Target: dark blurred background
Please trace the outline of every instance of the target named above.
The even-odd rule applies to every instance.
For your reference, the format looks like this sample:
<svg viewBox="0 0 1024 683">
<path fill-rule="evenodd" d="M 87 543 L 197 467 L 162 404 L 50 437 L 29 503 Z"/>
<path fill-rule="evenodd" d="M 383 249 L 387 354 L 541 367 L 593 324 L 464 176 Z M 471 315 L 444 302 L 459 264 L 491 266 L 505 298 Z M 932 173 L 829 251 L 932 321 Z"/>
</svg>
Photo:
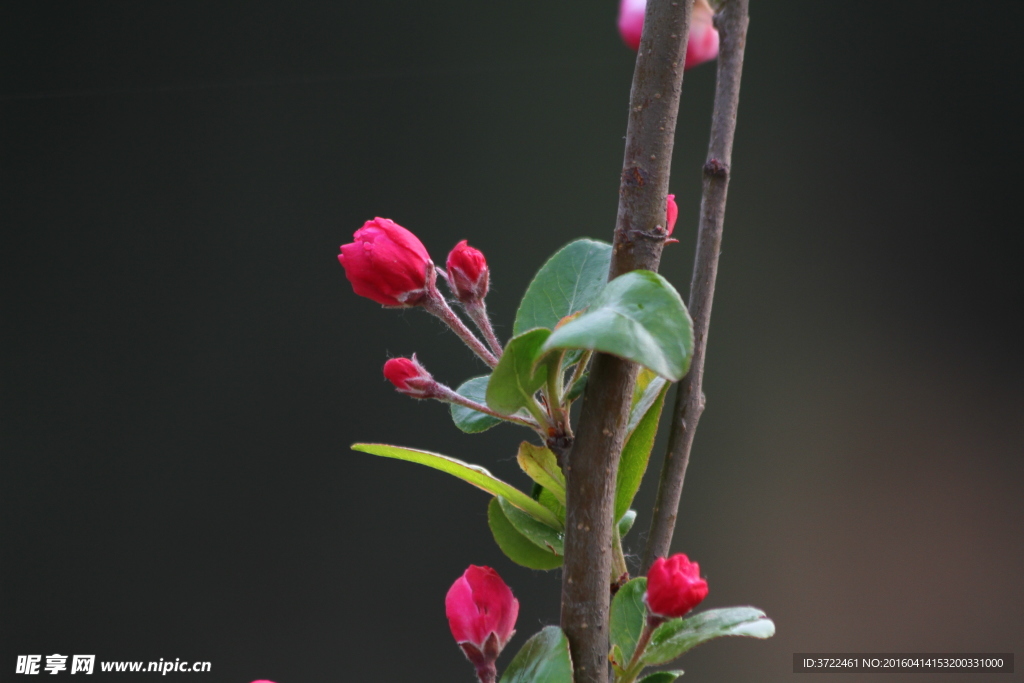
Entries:
<svg viewBox="0 0 1024 683">
<path fill-rule="evenodd" d="M 379 370 L 388 356 L 417 354 L 437 378 L 455 386 L 484 368 L 422 311 L 391 312 L 353 294 L 334 255 L 366 219 L 387 216 L 417 232 L 438 262 L 463 237 L 488 255 L 492 269 L 491 310 L 504 336 L 530 277 L 552 251 L 577 236 L 611 238 L 634 54 L 618 41 L 615 0 L 507 3 L 381 1 L 373 3 L 4 3 L 0 8 L 0 222 L 3 228 L 0 526 L 0 681 L 13 679 L 16 654 L 95 653 L 100 660 L 211 660 L 213 681 L 472 680 L 471 669 L 451 640 L 442 608 L 446 588 L 471 563 L 496 566 L 523 603 L 513 651 L 540 626 L 557 622 L 558 574 L 519 569 L 499 553 L 486 526 L 486 495 L 438 472 L 349 451 L 357 439 L 415 446 L 475 461 L 524 486 L 513 455 L 525 432 L 506 425 L 473 437 L 457 432 L 440 406 L 396 395 Z M 791 654 L 800 651 L 1024 651 L 1024 420 L 1020 190 L 1024 3 L 754 1 L 722 258 L 705 381 L 708 404 L 697 438 L 673 547 L 699 561 L 712 589 L 706 605 L 754 604 L 776 619 L 778 634 L 768 642 L 731 639 L 702 646 L 681 661 L 687 680 L 791 680 Z M 715 73 L 707 64 L 686 74 L 672 185 L 680 203 L 679 244 L 667 250 L 662 271 L 686 294 Z M 628 549 L 639 553 L 654 492 L 648 481 Z"/>
</svg>

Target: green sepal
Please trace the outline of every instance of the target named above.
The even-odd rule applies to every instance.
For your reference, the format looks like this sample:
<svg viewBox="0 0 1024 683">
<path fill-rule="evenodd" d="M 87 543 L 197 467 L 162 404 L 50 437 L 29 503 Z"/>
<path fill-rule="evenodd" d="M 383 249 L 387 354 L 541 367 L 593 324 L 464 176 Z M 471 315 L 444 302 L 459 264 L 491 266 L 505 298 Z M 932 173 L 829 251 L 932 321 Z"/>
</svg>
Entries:
<svg viewBox="0 0 1024 683">
<path fill-rule="evenodd" d="M 551 333 L 548 329 L 534 329 L 517 336 L 510 340 L 492 373 L 486 391 L 486 402 L 489 407 L 499 413 L 510 415 L 523 408 L 531 408 L 535 403 L 534 394 L 543 386 L 547 379 L 548 365 L 541 360 L 545 354 L 541 352 L 542 346 Z"/>
<path fill-rule="evenodd" d="M 450 405 L 450 410 L 453 421 L 460 430 L 467 433 L 479 433 L 491 428 L 502 421 L 498 418 L 454 403 Z M 456 393 L 477 403 L 486 404 L 486 390 L 490 375 L 470 379 L 463 383 L 456 389 Z"/>
<path fill-rule="evenodd" d="M 693 352 L 692 322 L 680 295 L 666 279 L 654 272 L 639 270 L 624 274 L 609 282 L 585 312 L 555 330 L 545 342 L 542 351 L 546 352 L 558 349 L 585 349 L 607 353 L 635 362 L 666 378 L 677 381 L 686 375 Z"/>
<path fill-rule="evenodd" d="M 672 619 L 659 626 L 653 633 L 649 644 L 641 659 L 645 665 L 654 666 L 672 661 L 697 645 L 719 637 L 730 636 L 743 636 L 763 639 L 771 637 L 775 632 L 775 625 L 762 611 L 752 607 L 733 607 L 710 610 L 685 618 Z"/>
<path fill-rule="evenodd" d="M 513 329 L 514 337 L 533 328 L 553 329 L 564 318 L 589 306 L 606 284 L 611 260 L 611 244 L 588 239 L 579 239 L 568 244 L 553 255 L 541 268 L 530 283 L 519 307 Z"/>
<path fill-rule="evenodd" d="M 500 679 L 500 683 L 573 683 L 573 667 L 567 638 L 558 626 L 548 626 L 530 638 L 522 647 L 508 666 Z"/>
<path fill-rule="evenodd" d="M 369 453 L 375 455 L 418 463 L 453 475 L 495 496 L 501 496 L 508 500 L 511 504 L 542 522 L 557 527 L 560 523 L 555 514 L 545 506 L 528 495 L 494 476 L 485 468 L 436 453 L 382 444 L 355 443 L 350 447 L 354 450 Z"/>
<path fill-rule="evenodd" d="M 563 558 L 559 555 L 540 547 L 518 531 L 505 515 L 498 498 L 493 498 L 488 505 L 488 523 L 495 541 L 504 554 L 517 564 L 534 570 L 547 570 L 554 569 L 562 565 Z"/>
</svg>

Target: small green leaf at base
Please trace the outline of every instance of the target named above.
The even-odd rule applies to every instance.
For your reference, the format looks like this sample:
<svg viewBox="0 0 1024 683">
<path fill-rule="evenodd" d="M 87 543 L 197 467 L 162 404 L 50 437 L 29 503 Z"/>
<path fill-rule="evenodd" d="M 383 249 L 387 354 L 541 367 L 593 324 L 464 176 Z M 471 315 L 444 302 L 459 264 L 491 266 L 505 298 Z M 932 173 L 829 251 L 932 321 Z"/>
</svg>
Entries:
<svg viewBox="0 0 1024 683">
<path fill-rule="evenodd" d="M 544 344 L 542 352 L 560 349 L 585 349 L 608 353 L 637 363 L 668 379 L 678 381 L 686 374 L 693 352 L 692 322 L 679 294 L 665 278 L 650 271 L 637 270 L 624 274 L 609 282 L 585 312 L 554 331 Z"/>
<path fill-rule="evenodd" d="M 495 541 L 504 554 L 517 564 L 531 569 L 542 570 L 554 569 L 562 565 L 563 558 L 551 551 L 543 549 L 519 532 L 506 516 L 498 499 L 494 497 L 488 505 L 488 523 Z"/>
<path fill-rule="evenodd" d="M 532 444 L 524 441 L 520 445 L 517 456 L 517 460 L 522 470 L 535 482 L 553 494 L 560 504 L 564 506 L 566 493 L 565 487 L 566 485 L 565 478 L 557 462 L 557 458 L 552 451 L 545 447 Z"/>
<path fill-rule="evenodd" d="M 530 638 L 522 647 L 508 666 L 501 678 L 499 683 L 573 683 L 573 668 L 567 638 L 558 626 L 548 626 Z"/>
<path fill-rule="evenodd" d="M 496 497 L 498 502 L 507 520 L 524 536 L 540 548 L 560 556 L 564 554 L 563 530 L 554 528 L 538 521 L 529 515 L 516 508 L 502 497 Z"/>
<path fill-rule="evenodd" d="M 565 317 L 586 308 L 606 285 L 611 258 L 611 244 L 588 239 L 579 239 L 568 244 L 553 255 L 540 269 L 529 286 L 518 309 L 513 329 L 513 336 L 534 328 L 552 329 Z"/>
<path fill-rule="evenodd" d="M 672 661 L 699 644 L 722 636 L 743 636 L 765 639 L 775 634 L 775 625 L 762 611 L 752 607 L 732 607 L 710 610 L 685 618 L 674 619 L 664 623 L 655 630 L 642 660 L 645 665 L 654 666 Z"/>
<path fill-rule="evenodd" d="M 636 510 L 628 510 L 621 518 L 618 523 L 618 530 L 620 539 L 626 536 L 634 525 L 637 515 Z"/>
<path fill-rule="evenodd" d="M 479 433 L 491 428 L 501 422 L 498 418 L 457 404 L 450 404 L 450 410 L 453 421 L 460 430 L 467 433 Z M 475 402 L 486 405 L 486 390 L 490 375 L 469 379 L 456 389 L 456 393 Z"/>
<path fill-rule="evenodd" d="M 671 683 L 684 674 L 683 670 L 671 670 L 669 671 L 656 672 L 646 676 L 639 681 L 639 683 Z"/>
<path fill-rule="evenodd" d="M 609 632 L 611 644 L 618 647 L 621 653 L 622 661 L 628 663 L 632 657 L 646 620 L 646 608 L 643 599 L 647 584 L 647 578 L 641 577 L 630 581 L 620 588 L 613 598 L 610 608 Z"/>
<path fill-rule="evenodd" d="M 617 475 L 615 502 L 615 517 L 619 518 L 626 513 L 638 491 L 647 468 L 651 452 L 653 448 L 666 395 L 670 384 L 662 378 L 656 376 L 647 386 L 644 392 L 639 396 L 632 409 L 627 429 L 627 436 L 620 460 L 620 465 Z"/>
</svg>

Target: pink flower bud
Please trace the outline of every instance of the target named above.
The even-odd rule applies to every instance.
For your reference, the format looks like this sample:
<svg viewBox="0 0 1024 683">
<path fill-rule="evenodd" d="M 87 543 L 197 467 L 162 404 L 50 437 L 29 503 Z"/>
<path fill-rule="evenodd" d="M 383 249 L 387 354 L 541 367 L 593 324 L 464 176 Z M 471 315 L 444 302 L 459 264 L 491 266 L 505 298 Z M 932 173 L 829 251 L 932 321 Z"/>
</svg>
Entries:
<svg viewBox="0 0 1024 683">
<path fill-rule="evenodd" d="M 445 599 L 446 612 L 452 634 L 460 645 L 472 645 L 476 651 L 489 658 L 493 652 L 494 659 L 513 634 L 519 608 L 519 604 L 508 587 L 495 570 L 491 568 L 471 565 L 449 590 Z M 463 647 L 468 657 L 472 658 L 468 650 Z"/>
<path fill-rule="evenodd" d="M 489 269 L 484 255 L 478 250 L 468 245 L 467 240 L 462 240 L 449 253 L 446 264 L 449 283 L 457 298 L 464 303 L 480 301 L 486 296 L 489 286 Z"/>
<path fill-rule="evenodd" d="M 397 391 L 418 399 L 424 399 L 433 397 L 435 388 L 437 384 L 431 375 L 419 364 L 414 355 L 411 359 L 407 358 L 394 358 L 387 361 L 383 368 L 383 373 L 386 379 L 394 385 Z"/>
<path fill-rule="evenodd" d="M 716 58 L 719 50 L 719 35 L 713 24 L 714 11 L 706 0 L 695 0 L 691 17 L 690 32 L 684 64 L 685 70 Z M 618 21 L 620 35 L 627 46 L 634 50 L 639 49 L 647 0 L 621 0 Z"/>
<path fill-rule="evenodd" d="M 365 223 L 354 235 L 354 243 L 341 245 L 341 253 L 338 257 L 356 294 L 366 297 L 387 307 L 406 307 L 418 305 L 425 299 L 435 280 L 434 266 L 423 244 L 409 231 L 390 220 L 379 217 Z"/>
<path fill-rule="evenodd" d="M 675 225 L 677 221 L 679 211 L 678 206 L 675 201 L 675 194 L 667 195 L 666 220 L 666 227 L 667 235 L 671 236 L 674 230 Z"/>
<path fill-rule="evenodd" d="M 676 618 L 684 615 L 705 599 L 708 593 L 708 586 L 706 581 L 700 578 L 698 564 L 690 562 L 685 554 L 678 554 L 668 558 L 658 558 L 651 567 L 648 573 L 647 591 L 644 599 L 651 613 L 664 618 Z"/>
</svg>

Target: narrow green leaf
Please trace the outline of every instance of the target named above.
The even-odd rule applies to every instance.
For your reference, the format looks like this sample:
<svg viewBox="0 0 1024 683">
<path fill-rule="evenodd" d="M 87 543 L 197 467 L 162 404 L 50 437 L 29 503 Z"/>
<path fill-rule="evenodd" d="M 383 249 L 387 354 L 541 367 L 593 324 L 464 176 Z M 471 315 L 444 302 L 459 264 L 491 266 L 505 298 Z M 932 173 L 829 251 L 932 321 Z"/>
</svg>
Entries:
<svg viewBox="0 0 1024 683">
<path fill-rule="evenodd" d="M 529 406 L 534 400 L 533 395 L 546 382 L 548 369 L 547 364 L 537 362 L 542 355 L 541 348 L 551 332 L 545 329 L 534 329 L 517 336 L 510 340 L 491 376 L 486 391 L 486 402 L 489 407 L 497 412 L 510 415 L 522 408 Z"/>
<path fill-rule="evenodd" d="M 674 619 L 664 623 L 656 629 L 642 659 L 644 664 L 654 666 L 672 661 L 697 645 L 712 639 L 725 636 L 744 636 L 764 639 L 774 635 L 775 629 L 774 623 L 760 610 L 752 607 L 732 607 L 710 610 L 685 618 Z"/>
<path fill-rule="evenodd" d="M 606 284 L 610 265 L 611 245 L 588 239 L 581 239 L 570 243 L 554 254 L 542 267 L 529 286 L 519 307 L 513 329 L 513 336 L 534 328 L 553 329 L 563 318 L 588 306 Z"/>
<path fill-rule="evenodd" d="M 633 526 L 637 516 L 636 510 L 628 510 L 620 519 L 618 523 L 618 528 L 620 539 L 625 538 L 626 534 L 630 531 Z"/>
<path fill-rule="evenodd" d="M 631 271 L 608 283 L 591 305 L 583 314 L 554 331 L 544 344 L 543 352 L 559 349 L 586 349 L 608 353 L 633 361 L 668 379 L 679 381 L 688 370 L 693 348 L 692 322 L 679 294 L 661 275 L 648 271 Z"/>
<path fill-rule="evenodd" d="M 455 404 L 450 404 L 450 410 L 453 421 L 458 428 L 467 433 L 477 433 L 485 431 L 498 424 L 501 420 L 490 415 Z M 483 376 L 470 379 L 460 385 L 456 390 L 459 395 L 482 404 L 486 404 L 486 392 L 489 376 Z"/>
<path fill-rule="evenodd" d="M 492 498 L 488 506 L 488 523 L 498 547 L 514 562 L 531 569 L 542 570 L 548 570 L 560 567 L 564 559 L 559 555 L 538 546 L 517 530 L 505 515 L 498 498 Z"/>
<path fill-rule="evenodd" d="M 611 603 L 610 610 L 609 633 L 611 644 L 618 647 L 622 653 L 623 661 L 628 663 L 632 657 L 646 620 L 646 608 L 643 599 L 647 584 L 647 578 L 641 577 L 628 582 L 618 590 Z"/>
<path fill-rule="evenodd" d="M 430 452 L 382 444 L 357 443 L 352 445 L 353 450 L 369 453 L 375 455 L 417 463 L 451 474 L 495 496 L 502 496 L 517 508 L 550 525 L 557 526 L 559 522 L 556 516 L 548 508 L 521 491 L 494 476 L 484 468 L 446 456 Z"/>
<path fill-rule="evenodd" d="M 671 683 L 684 674 L 683 670 L 671 670 L 652 673 L 639 680 L 639 683 Z"/>
<path fill-rule="evenodd" d="M 573 683 L 573 668 L 567 638 L 558 626 L 548 626 L 530 638 L 523 646 L 508 666 L 501 678 L 499 683 Z"/>
<path fill-rule="evenodd" d="M 629 508 L 641 484 L 648 465 L 650 456 L 655 440 L 666 394 L 670 384 L 662 378 L 658 377 L 649 383 L 632 410 L 627 428 L 627 436 L 620 460 L 620 465 L 617 475 L 615 505 L 615 519 L 621 518 Z"/>
<path fill-rule="evenodd" d="M 565 477 L 557 463 L 557 459 L 553 452 L 544 447 L 535 445 L 524 441 L 520 445 L 517 457 L 518 464 L 528 476 L 547 490 L 552 493 L 561 505 L 565 506 L 566 486 Z"/>
<path fill-rule="evenodd" d="M 589 373 L 586 373 L 578 378 L 569 389 L 565 396 L 565 400 L 570 403 L 578 399 L 583 394 L 589 377 Z"/>
<path fill-rule="evenodd" d="M 564 527 L 566 511 L 564 505 L 549 491 L 541 487 L 536 499 L 556 515 Z"/>
<path fill-rule="evenodd" d="M 540 548 L 561 556 L 564 552 L 563 548 L 564 530 L 560 528 L 554 528 L 538 521 L 529 515 L 517 509 L 502 497 L 496 497 L 498 502 L 506 518 L 518 532 Z"/>
</svg>

